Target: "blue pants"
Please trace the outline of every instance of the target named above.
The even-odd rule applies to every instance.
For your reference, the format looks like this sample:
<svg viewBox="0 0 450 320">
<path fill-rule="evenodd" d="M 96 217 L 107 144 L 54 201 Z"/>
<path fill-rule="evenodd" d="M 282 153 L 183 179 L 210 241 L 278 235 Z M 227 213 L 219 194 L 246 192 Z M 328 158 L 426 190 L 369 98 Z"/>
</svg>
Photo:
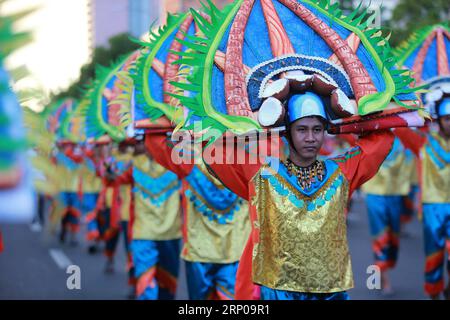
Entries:
<svg viewBox="0 0 450 320">
<path fill-rule="evenodd" d="M 397 261 L 399 242 L 400 223 L 401 215 L 404 209 L 404 200 L 402 196 L 383 196 L 368 194 L 366 197 L 366 201 L 368 213 L 370 230 L 373 240 L 372 246 L 375 258 L 375 264 L 383 271 L 394 267 Z"/>
<path fill-rule="evenodd" d="M 132 240 L 131 245 L 132 257 L 135 270 L 135 277 L 137 278 L 136 295 L 138 300 L 173 300 L 175 296 L 179 271 L 179 257 L 181 249 L 181 238 L 174 240 L 159 241 L 145 240 Z"/>
<path fill-rule="evenodd" d="M 98 193 L 85 193 L 84 195 L 83 193 L 82 203 L 81 207 L 83 215 L 86 215 L 95 210 L 97 202 L 99 195 Z"/>
<path fill-rule="evenodd" d="M 64 230 L 70 229 L 73 232 L 78 232 L 80 228 L 81 208 L 81 203 L 78 196 L 77 192 L 62 192 L 59 196 L 59 201 L 63 204 L 64 210 L 62 221 L 62 226 Z"/>
<path fill-rule="evenodd" d="M 444 204 L 423 204 L 423 218 L 424 244 L 426 257 L 425 272 L 425 290 L 428 295 L 436 295 L 444 290 L 444 278 L 443 273 L 445 257 L 445 252 L 447 249 L 447 270 L 450 276 L 450 203 Z"/>
<path fill-rule="evenodd" d="M 86 220 L 87 226 L 87 240 L 91 241 L 94 240 L 98 240 L 100 235 L 98 223 L 98 219 L 96 210 L 96 206 L 99 195 L 98 193 L 87 193 L 83 195 L 82 209 L 82 213 Z"/>
<path fill-rule="evenodd" d="M 349 300 L 349 296 L 347 292 L 327 293 L 310 293 L 294 292 L 272 289 L 261 285 L 261 300 Z"/>
<path fill-rule="evenodd" d="M 226 264 L 205 263 L 197 262 L 192 262 L 186 261 L 186 275 L 188 287 L 189 297 L 192 300 L 234 300 L 236 274 L 238 266 L 238 262 Z"/>
</svg>

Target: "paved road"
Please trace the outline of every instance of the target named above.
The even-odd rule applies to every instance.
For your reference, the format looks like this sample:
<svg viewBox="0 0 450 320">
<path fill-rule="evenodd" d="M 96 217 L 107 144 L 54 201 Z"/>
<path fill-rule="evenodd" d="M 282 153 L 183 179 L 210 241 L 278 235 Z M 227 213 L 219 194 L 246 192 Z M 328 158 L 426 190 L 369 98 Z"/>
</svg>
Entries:
<svg viewBox="0 0 450 320">
<path fill-rule="evenodd" d="M 1 225 L 5 246 L 5 250 L 0 256 L 0 299 L 112 299 L 117 300 L 126 299 L 128 292 L 123 243 L 119 243 L 116 265 L 116 272 L 112 274 L 103 274 L 105 259 L 101 254 L 93 255 L 88 255 L 86 245 L 83 241 L 76 247 L 72 247 L 68 244 L 60 245 L 55 236 L 46 230 L 34 231 L 28 226 L 23 225 L 17 226 Z M 352 299 L 427 299 L 422 290 L 423 284 L 422 272 L 424 260 L 421 227 L 419 221 L 414 221 L 406 227 L 410 236 L 401 238 L 401 247 L 398 266 L 392 273 L 392 279 L 395 291 L 392 297 L 382 296 L 379 291 L 367 289 L 366 282 L 368 275 L 366 271 L 368 266 L 372 264 L 372 256 L 366 210 L 362 200 L 357 200 L 353 209 L 349 216 L 348 226 L 350 247 L 352 258 L 355 283 L 355 288 L 349 292 Z M 66 273 L 65 265 L 74 264 L 79 266 L 81 270 L 81 290 L 68 290 L 66 285 L 67 279 L 70 275 Z M 177 297 L 179 299 L 187 299 L 186 286 L 183 263 L 181 266 L 181 277 Z"/>
</svg>

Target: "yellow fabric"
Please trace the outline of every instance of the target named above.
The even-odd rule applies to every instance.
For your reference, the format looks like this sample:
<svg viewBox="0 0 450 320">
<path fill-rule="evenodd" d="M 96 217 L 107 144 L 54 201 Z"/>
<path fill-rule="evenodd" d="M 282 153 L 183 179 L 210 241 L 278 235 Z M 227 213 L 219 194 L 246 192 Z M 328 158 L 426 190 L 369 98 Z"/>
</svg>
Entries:
<svg viewBox="0 0 450 320">
<path fill-rule="evenodd" d="M 102 187 L 102 179 L 96 175 L 96 173 L 91 171 L 86 165 L 82 165 L 80 169 L 80 173 L 82 178 L 82 190 L 84 194 L 91 193 L 98 193 L 101 191 Z"/>
<path fill-rule="evenodd" d="M 182 238 L 181 227 L 180 192 L 176 191 L 159 207 L 151 203 L 150 200 L 143 197 L 141 192 L 146 192 L 142 187 L 136 184 L 135 188 L 142 190 L 135 192 L 135 220 L 133 226 L 133 239 L 154 240 L 170 240 Z M 150 159 L 145 155 L 141 155 L 134 158 L 133 163 L 134 166 L 151 177 L 156 178 L 167 172 L 167 170 L 154 161 Z M 173 187 L 179 181 L 176 181 L 167 188 Z"/>
<path fill-rule="evenodd" d="M 105 198 L 105 207 L 108 208 L 112 208 L 113 204 L 114 193 L 114 189 L 113 187 L 109 187 L 106 189 Z"/>
<path fill-rule="evenodd" d="M 79 185 L 81 174 L 80 167 L 74 170 L 70 170 L 66 167 L 61 165 L 59 167 L 60 172 L 61 186 L 61 192 L 73 192 L 77 193 L 79 190 Z"/>
<path fill-rule="evenodd" d="M 124 221 L 129 221 L 130 219 L 130 215 L 131 195 L 131 185 L 124 185 L 120 186 L 120 194 L 122 203 L 121 206 L 121 220 Z"/>
<path fill-rule="evenodd" d="M 341 176 L 343 183 L 336 191 L 333 197 L 323 206 L 312 211 L 307 211 L 306 206 L 299 208 L 292 204 L 288 197 L 280 195 L 271 184 L 268 179 L 264 179 L 261 175 L 261 171 L 254 179 L 256 195 L 251 203 L 256 206 L 258 217 L 256 228 L 259 228 L 259 243 L 255 244 L 253 256 L 253 282 L 273 289 L 299 292 L 326 293 L 345 291 L 353 287 L 353 277 L 347 239 L 345 210 L 347 203 L 349 184 L 338 168 L 336 173 L 331 176 L 328 182 L 310 198 L 305 196 L 286 181 L 283 177 L 271 170 L 278 182 L 295 194 L 298 198 L 314 200 L 318 196 L 322 197 L 327 191 L 332 183 Z"/>
<path fill-rule="evenodd" d="M 224 224 L 220 224 L 216 221 L 211 220 L 201 212 L 196 209 L 192 201 L 187 200 L 186 216 L 187 230 L 187 241 L 182 252 L 182 258 L 188 261 L 210 263 L 231 263 L 239 261 L 250 233 L 250 225 L 248 203 L 238 197 L 237 202 L 241 202 L 240 208 L 235 212 L 232 220 Z M 220 189 L 224 188 L 223 184 L 218 180 L 209 174 L 203 163 L 198 165 L 204 175 Z M 207 206 L 210 210 L 215 211 L 213 207 Z M 189 186 L 190 191 L 196 192 Z"/>
<path fill-rule="evenodd" d="M 113 152 L 113 157 L 115 161 L 120 162 L 128 162 L 133 161 L 133 154 L 127 152 L 125 153 L 119 153 L 118 151 L 114 151 L 116 152 Z"/>
<path fill-rule="evenodd" d="M 417 160 L 415 156 L 412 162 L 411 177 L 411 186 L 418 186 L 419 184 L 419 174 L 417 166 Z"/>
<path fill-rule="evenodd" d="M 33 167 L 37 169 L 44 176 L 40 178 L 35 178 L 33 182 L 35 189 L 38 193 L 52 196 L 58 194 L 60 186 L 58 171 L 47 156 L 45 156 L 38 154 L 31 159 Z"/>
<path fill-rule="evenodd" d="M 129 221 L 130 219 L 131 192 L 131 185 L 120 185 L 121 208 L 121 221 Z M 124 153 L 120 153 L 116 148 L 113 152 L 114 161 L 119 162 L 128 163 L 133 162 L 133 154 L 128 152 Z"/>
<path fill-rule="evenodd" d="M 411 158 L 408 162 L 404 152 L 398 154 L 394 160 L 387 165 L 383 164 L 376 175 L 362 186 L 362 191 L 368 194 L 381 195 L 398 195 L 405 196 L 409 194 L 413 172 L 416 168 Z"/>
<path fill-rule="evenodd" d="M 450 203 L 450 164 L 446 164 L 443 169 L 439 169 L 434 163 L 432 159 L 424 147 L 421 151 L 422 171 L 422 203 Z M 450 151 L 450 147 L 447 145 L 446 141 L 437 134 L 433 133 L 433 136 L 446 151 Z M 443 164 L 445 161 L 441 159 L 437 153 L 433 153 Z"/>
</svg>

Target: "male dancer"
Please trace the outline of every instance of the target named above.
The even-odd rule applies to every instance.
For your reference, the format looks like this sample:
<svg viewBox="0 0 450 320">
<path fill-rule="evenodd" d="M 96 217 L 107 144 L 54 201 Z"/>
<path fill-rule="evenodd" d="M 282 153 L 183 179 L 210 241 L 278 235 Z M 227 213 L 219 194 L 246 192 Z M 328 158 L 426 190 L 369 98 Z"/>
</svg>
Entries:
<svg viewBox="0 0 450 320">
<path fill-rule="evenodd" d="M 61 189 L 59 199 L 63 209 L 60 236 L 60 241 L 65 243 L 67 232 L 69 232 L 70 236 L 70 245 L 77 245 L 76 235 L 79 231 L 80 227 L 81 209 L 81 197 L 80 193 L 81 189 L 80 180 L 80 165 L 83 160 L 79 147 L 71 143 L 64 143 L 58 147 L 58 151 L 56 155 L 56 161 L 62 171 L 61 182 Z"/>
<path fill-rule="evenodd" d="M 83 166 L 81 170 L 83 199 L 82 204 L 83 212 L 87 226 L 87 231 L 86 238 L 89 244 L 88 247 L 88 252 L 92 254 L 96 253 L 98 249 L 97 245 L 100 237 L 97 220 L 97 212 L 96 207 L 99 195 L 102 188 L 102 180 L 97 174 L 99 163 L 102 161 L 99 153 L 99 147 L 94 145 L 87 145 L 84 149 L 84 159 Z"/>
<path fill-rule="evenodd" d="M 442 292 L 450 300 L 450 280 L 444 291 L 444 278 L 443 273 L 445 256 L 445 252 L 450 253 L 450 150 L 450 98 L 443 98 L 436 106 L 437 122 L 439 126 L 438 132 L 423 133 L 401 128 L 395 130 L 395 134 L 400 138 L 406 147 L 410 148 L 421 162 L 421 169 L 420 173 L 424 236 L 424 244 L 426 256 L 425 273 L 425 292 L 433 299 L 439 299 Z M 447 270 L 450 274 L 450 260 L 447 260 Z"/>
<path fill-rule="evenodd" d="M 253 230 L 239 266 L 236 291 L 240 298 L 251 298 L 253 293 L 251 282 L 261 285 L 261 299 L 348 299 L 347 290 L 353 288 L 353 280 L 350 256 L 347 241 L 345 211 L 349 197 L 353 191 L 373 176 L 389 152 L 393 141 L 393 134 L 389 131 L 375 132 L 361 137 L 353 148 L 343 156 L 318 162 L 317 157 L 323 141 L 328 119 L 323 102 L 316 93 L 306 92 L 291 97 L 288 103 L 286 131 L 289 143 L 290 153 L 288 160 L 280 164 L 278 159 L 269 156 L 267 163 L 249 164 L 228 164 L 234 159 L 236 152 L 225 147 L 225 155 L 230 158 L 223 164 L 215 163 L 209 159 L 204 160 L 225 185 L 242 197 L 249 200 Z M 213 147 L 218 153 L 222 145 L 216 143 Z"/>
<path fill-rule="evenodd" d="M 250 232 L 250 227 L 247 203 L 229 190 L 217 179 L 210 174 L 202 161 L 196 161 L 196 149 L 189 145 L 179 151 L 179 155 L 183 154 L 185 162 L 176 164 L 173 157 L 178 153 L 171 147 L 166 134 L 156 134 L 148 133 L 145 141 L 147 149 L 155 160 L 169 170 L 175 173 L 182 182 L 182 199 L 184 224 L 183 226 L 184 244 L 182 252 L 182 257 L 186 263 L 186 275 L 188 286 L 189 298 L 195 300 L 217 299 L 222 300 L 234 299 L 236 273 L 239 261 Z"/>
<path fill-rule="evenodd" d="M 132 236 L 131 249 L 135 273 L 137 279 L 136 294 L 138 300 L 173 300 L 176 293 L 182 233 L 181 229 L 180 190 L 181 184 L 176 175 L 161 166 L 150 156 L 146 152 L 144 143 L 141 139 L 136 145 L 132 168 L 128 169 L 122 176 L 115 178 L 119 184 L 130 183 L 134 184 L 134 205 L 135 211 L 132 229 Z"/>
<path fill-rule="evenodd" d="M 381 275 L 382 293 L 390 296 L 393 292 L 390 280 L 388 276 L 388 270 L 393 269 L 397 262 L 399 242 L 399 236 L 401 224 L 401 216 L 408 210 L 405 205 L 405 199 L 408 195 L 410 190 L 411 174 L 411 162 L 413 161 L 408 162 L 406 151 L 400 140 L 397 137 L 394 141 L 392 149 L 376 175 L 369 181 L 363 185 L 362 189 L 366 194 L 366 202 L 369 219 L 370 230 L 373 240 L 372 248 L 374 253 L 375 263 L 380 269 Z"/>
</svg>

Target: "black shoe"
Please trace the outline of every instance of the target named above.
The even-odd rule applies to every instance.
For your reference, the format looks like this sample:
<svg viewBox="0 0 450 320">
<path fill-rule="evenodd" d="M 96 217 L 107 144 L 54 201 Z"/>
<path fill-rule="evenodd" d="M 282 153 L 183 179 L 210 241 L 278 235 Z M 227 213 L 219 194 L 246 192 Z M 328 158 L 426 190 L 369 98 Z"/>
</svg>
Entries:
<svg viewBox="0 0 450 320">
<path fill-rule="evenodd" d="M 97 245 L 93 244 L 94 245 L 90 245 L 88 248 L 88 253 L 91 255 L 93 255 L 97 253 L 98 252 L 98 248 Z"/>
<path fill-rule="evenodd" d="M 60 232 L 59 239 L 60 243 L 65 243 L 66 237 L 66 230 L 62 229 Z"/>
<path fill-rule="evenodd" d="M 136 300 L 136 294 L 135 290 L 137 289 L 133 288 L 132 288 L 128 294 L 127 297 L 128 300 Z"/>
</svg>

